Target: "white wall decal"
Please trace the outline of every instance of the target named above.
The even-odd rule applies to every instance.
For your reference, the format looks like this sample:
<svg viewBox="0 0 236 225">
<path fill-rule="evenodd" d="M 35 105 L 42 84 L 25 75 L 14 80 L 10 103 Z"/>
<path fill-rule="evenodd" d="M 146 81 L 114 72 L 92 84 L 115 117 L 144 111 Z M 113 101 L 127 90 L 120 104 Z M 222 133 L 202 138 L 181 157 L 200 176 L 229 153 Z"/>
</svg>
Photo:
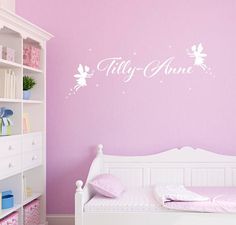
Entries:
<svg viewBox="0 0 236 225">
<path fill-rule="evenodd" d="M 89 74 L 90 68 L 88 66 L 84 66 L 84 68 L 80 63 L 77 69 L 78 70 L 78 74 L 75 74 L 74 77 L 77 78 L 76 81 L 77 83 L 74 87 L 75 90 L 78 91 L 78 89 L 82 87 L 87 86 L 87 83 L 86 79 L 91 78 L 93 75 L 93 73 Z"/>
<path fill-rule="evenodd" d="M 201 43 L 197 45 L 193 45 L 191 48 L 191 52 L 188 52 L 188 54 L 189 56 L 194 58 L 194 65 L 199 66 L 204 70 L 208 69 L 207 68 L 207 67 L 204 63 L 205 59 L 207 56 L 208 55 L 202 52 L 203 51 L 203 47 Z"/>
<path fill-rule="evenodd" d="M 136 75 L 142 75 L 145 79 L 150 79 L 159 75 L 184 75 L 192 74 L 199 66 L 202 71 L 207 74 L 212 75 L 211 68 L 206 65 L 205 61 L 207 54 L 203 52 L 204 49 L 202 43 L 197 44 L 193 44 L 189 51 L 187 48 L 187 56 L 193 58 L 194 60 L 186 65 L 176 65 L 176 59 L 173 55 L 163 60 L 155 59 L 146 64 L 142 66 L 138 66 L 133 63 L 131 59 L 126 59 L 120 56 L 118 57 L 110 57 L 99 60 L 97 64 L 95 69 L 91 72 L 89 67 L 85 65 L 79 64 L 78 69 L 78 73 L 74 75 L 76 84 L 69 92 L 66 97 L 67 98 L 73 94 L 75 94 L 81 88 L 87 86 L 87 80 L 93 76 L 95 72 L 102 72 L 106 76 L 118 76 L 122 77 L 122 81 L 126 83 L 131 81 Z M 163 85 L 163 78 L 158 82 Z M 90 52 L 93 50 L 89 47 L 88 51 Z M 172 49 L 172 44 L 167 47 Z M 138 53 L 133 52 L 134 57 Z M 94 86 L 99 87 L 99 85 L 97 84 Z"/>
</svg>

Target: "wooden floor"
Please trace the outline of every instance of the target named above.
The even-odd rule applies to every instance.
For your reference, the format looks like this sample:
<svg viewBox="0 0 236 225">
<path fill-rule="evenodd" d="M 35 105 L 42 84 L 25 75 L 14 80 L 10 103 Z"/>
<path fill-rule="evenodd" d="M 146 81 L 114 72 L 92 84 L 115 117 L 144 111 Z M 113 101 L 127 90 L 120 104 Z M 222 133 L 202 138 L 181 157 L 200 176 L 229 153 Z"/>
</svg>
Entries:
<svg viewBox="0 0 236 225">
<path fill-rule="evenodd" d="M 48 225 L 74 225 L 74 215 L 48 215 L 47 217 Z"/>
</svg>

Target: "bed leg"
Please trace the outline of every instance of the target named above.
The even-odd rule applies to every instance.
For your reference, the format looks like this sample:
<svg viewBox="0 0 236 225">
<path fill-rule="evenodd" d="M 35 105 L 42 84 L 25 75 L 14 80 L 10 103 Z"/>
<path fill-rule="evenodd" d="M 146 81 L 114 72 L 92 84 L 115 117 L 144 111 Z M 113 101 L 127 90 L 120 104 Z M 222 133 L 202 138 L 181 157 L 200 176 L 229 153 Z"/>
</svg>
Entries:
<svg viewBox="0 0 236 225">
<path fill-rule="evenodd" d="M 83 188 L 82 190 L 83 182 L 80 180 L 79 179 L 76 183 L 76 188 L 77 186 L 75 196 L 75 225 L 83 225 Z"/>
</svg>

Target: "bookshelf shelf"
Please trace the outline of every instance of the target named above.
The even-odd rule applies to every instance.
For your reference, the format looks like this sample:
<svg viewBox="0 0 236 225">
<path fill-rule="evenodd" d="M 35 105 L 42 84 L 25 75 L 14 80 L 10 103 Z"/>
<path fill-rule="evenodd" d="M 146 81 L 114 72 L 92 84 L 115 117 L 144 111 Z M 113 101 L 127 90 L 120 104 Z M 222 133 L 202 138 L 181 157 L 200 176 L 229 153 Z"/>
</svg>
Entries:
<svg viewBox="0 0 236 225">
<path fill-rule="evenodd" d="M 12 99 L 0 98 L 0 102 L 11 103 L 17 103 L 32 104 L 42 104 L 43 102 L 44 101 L 36 100 L 28 100 L 16 99 Z"/>
<path fill-rule="evenodd" d="M 21 101 L 25 104 L 42 104 L 43 102 L 44 101 L 36 100 L 23 100 Z"/>
<path fill-rule="evenodd" d="M 13 103 L 20 103 L 23 101 L 20 99 L 10 99 L 4 98 L 0 98 L 0 102 L 4 102 Z"/>
<path fill-rule="evenodd" d="M 0 212 L 0 219 L 4 218 L 5 217 L 15 211 L 16 211 L 21 208 L 22 205 L 20 204 L 15 205 L 13 208 L 9 209 L 3 210 Z"/>
<path fill-rule="evenodd" d="M 42 196 L 42 193 L 33 193 L 31 197 L 29 197 L 23 201 L 23 206 L 38 198 Z"/>
<path fill-rule="evenodd" d="M 15 68 L 22 68 L 22 65 L 14 62 L 9 61 L 2 59 L 0 59 L 0 68 L 14 69 Z"/>
<path fill-rule="evenodd" d="M 43 71 L 39 69 L 34 68 L 24 65 L 23 66 L 24 73 L 43 73 Z"/>
</svg>

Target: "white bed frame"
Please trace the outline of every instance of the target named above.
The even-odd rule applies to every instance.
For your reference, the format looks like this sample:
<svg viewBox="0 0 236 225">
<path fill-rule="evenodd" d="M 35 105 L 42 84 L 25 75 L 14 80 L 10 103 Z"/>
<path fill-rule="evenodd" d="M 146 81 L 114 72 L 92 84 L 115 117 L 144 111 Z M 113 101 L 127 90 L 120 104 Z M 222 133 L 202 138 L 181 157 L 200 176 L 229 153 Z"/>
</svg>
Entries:
<svg viewBox="0 0 236 225">
<path fill-rule="evenodd" d="M 226 156 L 217 154 L 201 149 L 194 149 L 191 147 L 184 147 L 180 149 L 174 149 L 154 155 L 134 157 L 103 155 L 103 145 L 98 145 L 98 152 L 90 168 L 87 180 L 83 188 L 83 183 L 80 179 L 76 183 L 77 189 L 75 195 L 75 225 L 165 225 L 236 225 L 236 214 L 197 213 L 171 211 L 169 212 L 144 213 L 136 212 L 119 213 L 103 212 L 96 213 L 88 212 L 84 212 L 84 204 L 91 199 L 94 195 L 88 184 L 89 181 L 99 174 L 104 173 L 110 173 L 119 177 L 127 187 L 131 187 L 138 186 L 142 187 L 154 184 L 182 184 L 186 186 L 236 186 L 236 156 Z"/>
</svg>

